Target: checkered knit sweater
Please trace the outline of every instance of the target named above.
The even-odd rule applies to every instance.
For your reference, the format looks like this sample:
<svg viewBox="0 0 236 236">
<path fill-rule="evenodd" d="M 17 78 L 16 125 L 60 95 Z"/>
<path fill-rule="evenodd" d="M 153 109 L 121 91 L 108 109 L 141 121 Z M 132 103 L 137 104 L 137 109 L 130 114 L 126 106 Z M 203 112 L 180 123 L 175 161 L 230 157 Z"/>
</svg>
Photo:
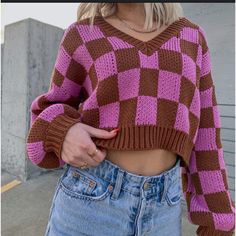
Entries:
<svg viewBox="0 0 236 236">
<path fill-rule="evenodd" d="M 172 23 L 157 36 L 146 42 L 137 39 L 114 27 L 100 16 L 95 16 L 94 28 L 89 28 L 89 18 L 74 22 L 67 27 L 61 40 L 48 92 L 42 94 L 35 98 L 31 105 L 31 121 L 29 133 L 27 139 L 27 151 L 29 159 L 37 166 L 47 169 L 62 167 L 65 163 L 61 158 L 61 150 L 63 141 L 67 131 L 74 124 L 78 122 L 109 131 L 115 128 L 121 129 L 113 139 L 102 139 L 91 137 L 95 144 L 108 149 L 127 150 L 139 150 L 160 148 L 172 151 L 181 156 L 181 166 L 183 193 L 187 202 L 188 218 L 191 223 L 198 225 L 197 234 L 204 236 L 233 235 L 234 223 L 234 204 L 230 196 L 220 134 L 221 127 L 219 110 L 217 104 L 215 86 L 212 77 L 210 54 L 205 32 L 202 27 L 184 17 Z"/>
</svg>

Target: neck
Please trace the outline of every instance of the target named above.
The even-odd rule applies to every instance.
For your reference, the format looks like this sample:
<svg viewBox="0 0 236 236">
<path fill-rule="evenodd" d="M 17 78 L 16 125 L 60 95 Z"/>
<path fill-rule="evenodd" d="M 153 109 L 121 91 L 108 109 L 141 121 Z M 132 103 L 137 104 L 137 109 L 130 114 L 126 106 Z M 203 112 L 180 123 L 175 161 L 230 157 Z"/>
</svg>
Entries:
<svg viewBox="0 0 236 236">
<path fill-rule="evenodd" d="M 144 3 L 117 3 L 117 15 L 121 17 L 123 19 L 127 21 L 134 22 L 138 23 L 137 24 L 142 26 L 144 21 L 145 21 L 145 16 Z"/>
</svg>

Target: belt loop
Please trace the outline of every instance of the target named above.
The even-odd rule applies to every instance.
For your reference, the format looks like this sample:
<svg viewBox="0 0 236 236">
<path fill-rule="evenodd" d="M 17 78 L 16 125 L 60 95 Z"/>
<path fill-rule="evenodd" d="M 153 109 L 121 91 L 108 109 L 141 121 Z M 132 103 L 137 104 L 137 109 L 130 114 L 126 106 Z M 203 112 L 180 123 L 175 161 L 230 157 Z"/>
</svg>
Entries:
<svg viewBox="0 0 236 236">
<path fill-rule="evenodd" d="M 124 171 L 120 169 L 118 169 L 118 172 L 116 177 L 115 184 L 111 197 L 111 199 L 115 200 L 118 199 L 120 192 L 121 186 L 123 179 Z"/>
<path fill-rule="evenodd" d="M 165 198 L 166 193 L 168 188 L 169 182 L 169 178 L 168 174 L 166 175 L 164 175 L 164 187 L 161 198 L 161 202 L 163 202 Z"/>
</svg>

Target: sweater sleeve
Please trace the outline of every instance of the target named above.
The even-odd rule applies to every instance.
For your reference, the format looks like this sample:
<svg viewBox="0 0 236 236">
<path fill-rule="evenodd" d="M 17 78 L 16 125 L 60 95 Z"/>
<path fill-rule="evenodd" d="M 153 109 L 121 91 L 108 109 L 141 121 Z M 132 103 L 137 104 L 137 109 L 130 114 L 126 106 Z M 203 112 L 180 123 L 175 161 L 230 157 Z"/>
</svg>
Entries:
<svg viewBox="0 0 236 236">
<path fill-rule="evenodd" d="M 86 70 L 79 61 L 78 56 L 75 57 L 75 50 L 78 48 L 81 41 L 76 26 L 75 21 L 66 28 L 60 42 L 54 66 L 51 77 L 48 91 L 35 98 L 31 104 L 30 111 L 31 118 L 30 121 L 30 126 L 26 142 L 27 155 L 31 162 L 40 167 L 45 169 L 49 169 L 62 167 L 65 163 L 61 158 L 62 145 L 66 134 L 69 128 L 76 123 L 80 121 L 80 115 L 78 108 L 83 99 L 85 99 L 83 83 L 86 76 Z"/>
<path fill-rule="evenodd" d="M 234 203 L 230 196 L 228 182 L 227 180 L 228 176 L 225 164 L 220 132 L 221 128 L 220 114 L 216 98 L 215 85 L 212 76 L 211 58 L 205 31 L 201 26 L 199 26 L 201 54 L 199 91 L 200 101 L 200 121 L 197 133 L 195 137 L 195 143 L 190 156 L 189 165 L 181 167 L 183 192 L 187 204 L 188 220 L 192 223 L 198 226 L 196 233 L 201 236 L 229 236 L 233 235 L 234 229 L 235 214 Z"/>
</svg>

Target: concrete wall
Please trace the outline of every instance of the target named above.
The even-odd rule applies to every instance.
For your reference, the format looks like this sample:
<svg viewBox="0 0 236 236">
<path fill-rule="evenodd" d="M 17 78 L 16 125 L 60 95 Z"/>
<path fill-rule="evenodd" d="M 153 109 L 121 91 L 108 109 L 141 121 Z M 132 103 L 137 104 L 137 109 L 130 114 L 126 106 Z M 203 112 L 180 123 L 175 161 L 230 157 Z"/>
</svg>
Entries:
<svg viewBox="0 0 236 236">
<path fill-rule="evenodd" d="M 33 19 L 29 18 L 6 26 L 4 37 L 4 56 L 2 60 L 3 77 L 2 78 L 2 168 L 7 171 L 25 180 L 33 174 L 39 174 L 45 170 L 41 169 L 34 165 L 27 159 L 26 152 L 26 139 L 28 132 L 30 121 L 30 105 L 34 98 L 40 94 L 48 90 L 50 78 L 55 61 L 59 43 L 63 33 L 62 29 L 41 22 Z"/>
</svg>

